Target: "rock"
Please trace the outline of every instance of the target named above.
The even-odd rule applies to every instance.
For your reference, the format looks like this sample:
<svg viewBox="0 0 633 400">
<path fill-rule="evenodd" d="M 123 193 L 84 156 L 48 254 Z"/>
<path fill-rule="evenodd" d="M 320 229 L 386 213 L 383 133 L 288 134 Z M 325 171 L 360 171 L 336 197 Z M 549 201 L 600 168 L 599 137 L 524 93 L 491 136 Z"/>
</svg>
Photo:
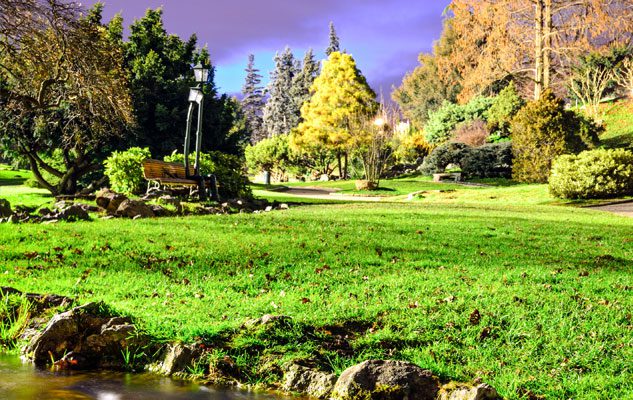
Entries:
<svg viewBox="0 0 633 400">
<path fill-rule="evenodd" d="M 327 399 L 332 391 L 337 380 L 336 375 L 323 372 L 295 364 L 291 364 L 286 370 L 284 377 L 285 381 L 283 387 L 284 391 L 303 393 L 319 399 Z"/>
<path fill-rule="evenodd" d="M 96 194 L 96 202 L 98 206 L 105 209 L 111 213 L 115 213 L 123 202 L 128 199 L 125 195 L 114 192 L 109 189 L 100 189 Z"/>
<path fill-rule="evenodd" d="M 89 214 L 79 205 L 70 205 L 63 209 L 57 214 L 56 219 L 60 219 L 66 221 L 90 220 Z"/>
<path fill-rule="evenodd" d="M 5 217 L 10 217 L 13 213 L 9 201 L 5 199 L 0 199 L 0 217 L 7 218 Z"/>
<path fill-rule="evenodd" d="M 42 207 L 36 212 L 41 216 L 47 216 L 53 214 L 53 213 L 50 209 L 46 207 Z"/>
<path fill-rule="evenodd" d="M 501 399 L 496 390 L 492 386 L 485 384 L 481 384 L 477 386 L 473 386 L 465 384 L 449 383 L 441 388 L 438 400 L 497 400 Z"/>
<path fill-rule="evenodd" d="M 55 224 L 59 222 L 59 220 L 55 219 L 49 219 L 51 220 L 47 220 L 41 223 L 44 225 L 50 225 Z"/>
<path fill-rule="evenodd" d="M 289 205 L 285 203 L 283 203 L 279 205 L 279 210 L 287 210 L 289 209 Z"/>
<path fill-rule="evenodd" d="M 417 366 L 407 362 L 395 361 L 370 360 L 349 368 L 342 373 L 333 390 L 331 398 L 335 400 L 351 400 L 355 399 L 380 400 L 434 400 L 439 390 L 439 382 L 430 371 L 423 370 Z"/>
<path fill-rule="evenodd" d="M 16 224 L 20 222 L 20 221 L 19 217 L 15 214 L 13 214 L 9 216 L 7 222 L 12 224 Z"/>
<path fill-rule="evenodd" d="M 271 206 L 267 206 L 264 211 L 266 212 L 270 212 L 273 211 L 273 207 Z"/>
<path fill-rule="evenodd" d="M 116 211 L 116 215 L 122 217 L 133 218 L 137 217 L 144 218 L 150 218 L 155 216 L 155 215 L 150 206 L 143 202 L 144 201 L 126 199 L 126 200 L 122 202 Z"/>
<path fill-rule="evenodd" d="M 51 359 L 76 369 L 90 369 L 106 366 L 110 367 L 123 365 L 122 351 L 131 347 L 137 347 L 143 345 L 143 338 L 136 334 L 136 330 L 128 318 L 104 316 L 102 303 L 90 303 L 53 316 L 43 331 L 35 335 L 23 351 L 36 365 L 41 366 L 51 363 Z M 72 352 L 75 356 L 76 363 L 64 364 L 63 357 Z"/>
<path fill-rule="evenodd" d="M 246 321 L 243 325 L 244 328 L 250 329 L 255 327 L 276 324 L 287 324 L 291 323 L 292 319 L 290 317 L 282 315 L 277 315 L 267 314 L 259 318 Z"/>
<path fill-rule="evenodd" d="M 172 344 L 168 348 L 165 358 L 160 368 L 160 373 L 167 375 L 171 375 L 178 372 L 185 372 L 192 364 L 193 360 L 197 358 L 200 352 L 196 348 L 194 345 Z"/>
<path fill-rule="evenodd" d="M 73 205 L 74 203 L 71 201 L 62 200 L 57 202 L 56 202 L 53 207 L 54 209 L 61 210 L 68 207 Z"/>
<path fill-rule="evenodd" d="M 100 210 L 100 208 L 96 206 L 87 204 L 79 203 L 77 205 L 87 212 L 99 212 Z"/>
</svg>

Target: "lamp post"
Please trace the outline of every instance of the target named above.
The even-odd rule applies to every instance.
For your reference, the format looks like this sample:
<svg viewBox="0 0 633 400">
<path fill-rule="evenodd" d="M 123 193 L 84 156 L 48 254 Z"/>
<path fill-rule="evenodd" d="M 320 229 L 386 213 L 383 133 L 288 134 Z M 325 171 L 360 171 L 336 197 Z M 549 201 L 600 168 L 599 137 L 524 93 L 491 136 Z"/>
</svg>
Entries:
<svg viewBox="0 0 633 400">
<path fill-rule="evenodd" d="M 199 62 L 193 69 L 197 86 L 190 88 L 189 97 L 189 107 L 187 117 L 187 124 L 184 148 L 184 164 L 187 177 L 196 179 L 200 182 L 199 187 L 199 192 L 202 199 L 206 199 L 206 191 L 205 182 L 200 172 L 200 156 L 202 141 L 202 131 L 203 111 L 204 93 L 203 89 L 205 84 L 209 82 L 210 73 L 210 69 L 204 67 Z M 198 108 L 197 126 L 196 137 L 196 149 L 194 169 L 193 174 L 190 173 L 190 166 L 189 161 L 191 136 L 194 108 L 197 104 Z"/>
</svg>

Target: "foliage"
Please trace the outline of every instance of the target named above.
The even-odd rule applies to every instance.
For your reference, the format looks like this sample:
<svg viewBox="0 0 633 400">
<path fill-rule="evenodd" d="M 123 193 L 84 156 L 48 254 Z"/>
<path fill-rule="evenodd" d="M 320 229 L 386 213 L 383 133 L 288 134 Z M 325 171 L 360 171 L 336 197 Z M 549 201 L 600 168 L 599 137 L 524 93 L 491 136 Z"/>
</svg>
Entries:
<svg viewBox="0 0 633 400">
<path fill-rule="evenodd" d="M 600 104 L 605 96 L 614 94 L 617 88 L 616 83 L 616 76 L 618 71 L 618 67 L 631 50 L 624 48 L 613 48 L 608 54 L 596 53 L 592 53 L 582 56 L 579 64 L 573 68 L 568 87 L 571 94 L 576 101 L 579 101 L 587 115 L 592 118 L 601 121 L 603 116 L 600 111 Z"/>
<path fill-rule="evenodd" d="M 471 147 L 463 143 L 453 142 L 449 142 L 435 148 L 425 159 L 420 169 L 423 174 L 428 175 L 445 172 L 446 167 L 450 164 L 456 164 L 461 166 L 462 161 L 469 151 Z"/>
<path fill-rule="evenodd" d="M 394 148 L 394 137 L 399 121 L 398 113 L 392 109 L 388 109 L 383 104 L 377 116 L 367 115 L 362 115 L 356 118 L 350 129 L 351 141 L 351 145 L 355 156 L 359 158 L 363 167 L 364 179 L 370 183 L 372 187 L 378 188 L 381 176 L 386 169 L 388 164 L 392 159 Z"/>
<path fill-rule="evenodd" d="M 245 175 L 243 169 L 243 160 L 236 156 L 219 152 L 200 153 L 200 162 L 201 174 L 206 175 L 215 175 L 217 180 L 219 194 L 222 199 L 247 198 L 253 197 L 248 183 L 248 179 Z M 170 155 L 164 157 L 164 161 L 171 162 L 184 163 L 184 154 L 174 152 Z"/>
<path fill-rule="evenodd" d="M 0 19 L 0 36 L 12 40 L 0 40 L 0 104 L 0 137 L 1 145 L 27 158 L 35 177 L 41 185 L 54 194 L 73 194 L 78 191 L 80 178 L 100 168 L 102 159 L 133 122 L 130 96 L 120 51 L 109 41 L 105 29 L 87 18 L 81 18 L 76 4 L 63 4 L 57 1 L 39 2 L 29 1 L 15 2 Z M 64 164 L 58 169 L 44 161 L 56 150 L 62 151 Z M 54 182 L 46 179 L 43 170 L 55 177 Z M 14 25 L 15 20 L 25 22 Z M 6 0 L 0 6 L 6 6 Z"/>
<path fill-rule="evenodd" d="M 429 118 L 425 127 L 425 134 L 428 142 L 435 145 L 441 144 L 451 139 L 455 129 L 461 123 L 485 118 L 486 113 L 493 103 L 494 99 L 486 97 L 475 97 L 469 103 L 462 105 L 446 102 L 437 111 L 429 113 Z"/>
<path fill-rule="evenodd" d="M 480 119 L 476 119 L 474 120 L 460 123 L 455 129 L 453 141 L 467 144 L 474 147 L 478 147 L 484 145 L 487 141 L 490 135 L 486 122 Z"/>
<path fill-rule="evenodd" d="M 281 180 L 289 169 L 294 168 L 297 164 L 298 155 L 291 149 L 289 135 L 279 135 L 264 139 L 254 145 L 248 146 L 245 150 L 246 163 L 249 169 L 253 173 L 257 173 L 267 171 L 271 173 L 275 179 Z"/>
<path fill-rule="evenodd" d="M 134 147 L 124 151 L 115 151 L 104 161 L 105 169 L 105 174 L 109 179 L 111 189 L 119 193 L 132 194 L 137 194 L 142 192 L 145 181 L 143 175 L 143 161 L 152 157 L 148 148 L 142 148 Z"/>
<path fill-rule="evenodd" d="M 250 141 L 254 144 L 266 137 L 266 133 L 263 129 L 263 108 L 265 104 L 263 89 L 260 85 L 262 76 L 259 74 L 259 70 L 254 67 L 254 54 L 249 54 L 248 63 L 246 70 L 246 76 L 244 85 L 242 89 L 242 93 L 243 97 L 241 103 L 249 131 L 251 140 Z"/>
<path fill-rule="evenodd" d="M 289 133 L 299 123 L 300 109 L 291 94 L 294 78 L 299 72 L 291 49 L 287 47 L 282 54 L 275 54 L 275 69 L 271 74 L 270 82 L 267 89 L 268 99 L 264 108 L 263 121 L 265 129 L 269 137 L 271 136 Z"/>
<path fill-rule="evenodd" d="M 313 96 L 301 107 L 301 116 L 303 120 L 294 131 L 292 136 L 293 144 L 304 151 L 322 154 L 326 152 L 335 152 L 339 157 L 339 168 L 341 153 L 346 155 L 353 141 L 353 136 L 351 130 L 352 125 L 365 115 L 373 115 L 377 109 L 375 94 L 360 71 L 351 55 L 334 52 L 324 64 L 321 73 L 315 80 L 311 90 Z M 347 173 L 340 168 L 343 176 Z"/>
<path fill-rule="evenodd" d="M 524 95 L 531 93 L 536 100 L 545 89 L 551 88 L 562 96 L 574 63 L 580 55 L 593 51 L 601 52 L 615 45 L 625 45 L 631 42 L 628 33 L 633 30 L 633 11 L 628 0 L 599 0 L 572 2 L 565 0 L 536 1 L 532 0 L 502 0 L 490 1 L 468 0 L 453 0 L 449 7 L 455 38 L 450 53 L 436 59 L 439 66 L 458 69 L 462 89 L 458 99 L 463 102 L 478 94 L 486 93 L 498 83 L 511 77 Z"/>
<path fill-rule="evenodd" d="M 589 151 L 585 151 L 577 155 L 563 155 L 554 162 L 549 182 L 549 188 L 552 195 L 562 198 L 573 199 L 609 198 L 627 195 L 633 195 L 633 152 L 622 149 L 597 149 Z"/>
<path fill-rule="evenodd" d="M 510 126 L 512 120 L 518 111 L 525 106 L 525 102 L 519 94 L 513 81 L 496 96 L 490 108 L 486 114 L 486 119 L 488 124 L 488 128 L 496 140 L 509 137 L 511 133 Z"/>
<path fill-rule="evenodd" d="M 419 159 L 427 156 L 431 152 L 433 148 L 426 140 L 423 133 L 414 128 L 410 124 L 402 123 L 396 127 L 393 142 L 395 160 L 402 163 L 411 163 L 415 162 Z"/>
<path fill-rule="evenodd" d="M 392 97 L 399 105 L 403 113 L 417 129 L 422 129 L 428 120 L 430 113 L 436 111 L 445 102 L 456 102 L 458 93 L 461 89 L 457 73 L 453 68 L 443 69 L 438 63 L 438 59 L 450 51 L 454 40 L 454 34 L 450 18 L 444 21 L 444 29 L 440 40 L 435 43 L 432 54 L 420 54 L 418 58 L 420 65 L 413 71 L 404 77 L 401 85 L 393 91 Z"/>
<path fill-rule="evenodd" d="M 566 110 L 563 101 L 559 99 L 550 91 L 545 91 L 539 100 L 528 103 L 514 118 L 511 126 L 512 132 L 513 150 L 515 157 L 513 172 L 513 178 L 522 182 L 547 182 L 553 160 L 563 154 L 574 154 L 595 146 L 598 141 L 598 136 L 601 130 L 595 123 L 570 110 Z"/>
<path fill-rule="evenodd" d="M 421 168 L 422 173 L 428 175 L 445 172 L 446 167 L 450 164 L 458 165 L 465 176 L 469 178 L 509 178 L 512 172 L 513 155 L 512 152 L 512 144 L 508 142 L 487 144 L 477 148 L 472 147 L 466 144 L 457 142 L 450 142 L 436 148 L 425 160 Z"/>
<path fill-rule="evenodd" d="M 328 47 L 325 52 L 326 56 L 329 57 L 332 53 L 337 52 L 341 52 L 340 45 L 340 40 L 336 32 L 336 30 L 333 22 L 330 22 L 329 27 L 329 43 Z"/>
<path fill-rule="evenodd" d="M 470 178 L 510 178 L 512 174 L 513 155 L 511 142 L 496 143 L 486 144 L 480 147 L 470 148 L 459 163 L 464 174 Z"/>
<path fill-rule="evenodd" d="M 293 78 L 290 94 L 295 104 L 297 110 L 301 110 L 302 105 L 309 100 L 311 96 L 310 90 L 317 76 L 319 75 L 320 69 L 319 63 L 315 59 L 312 49 L 309 49 L 306 53 L 304 57 L 301 69 L 297 71 L 296 75 Z"/>
</svg>

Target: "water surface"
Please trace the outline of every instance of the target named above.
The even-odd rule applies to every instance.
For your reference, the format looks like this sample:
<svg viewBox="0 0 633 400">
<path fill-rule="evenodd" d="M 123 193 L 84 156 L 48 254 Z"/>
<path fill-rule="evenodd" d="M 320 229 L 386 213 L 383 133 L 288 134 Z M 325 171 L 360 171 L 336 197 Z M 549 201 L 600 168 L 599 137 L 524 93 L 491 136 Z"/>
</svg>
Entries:
<svg viewBox="0 0 633 400">
<path fill-rule="evenodd" d="M 207 387 L 149 374 L 116 373 L 112 372 L 59 372 L 37 369 L 31 365 L 22 363 L 18 356 L 0 355 L 0 399 L 5 400 L 140 400 L 157 400 L 161 399 L 174 400 L 280 400 L 284 397 Z"/>
</svg>

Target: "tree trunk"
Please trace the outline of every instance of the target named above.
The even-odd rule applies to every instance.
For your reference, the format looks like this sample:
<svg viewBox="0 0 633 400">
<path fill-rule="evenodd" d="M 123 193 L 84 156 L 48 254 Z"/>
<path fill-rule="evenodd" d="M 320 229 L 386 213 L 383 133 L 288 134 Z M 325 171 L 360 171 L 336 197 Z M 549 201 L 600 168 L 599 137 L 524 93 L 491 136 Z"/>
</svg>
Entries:
<svg viewBox="0 0 633 400">
<path fill-rule="evenodd" d="M 535 59 L 534 96 L 535 100 L 539 99 L 543 90 L 543 68 L 544 64 L 543 55 L 544 33 L 544 0 L 536 0 L 535 5 Z"/>
<path fill-rule="evenodd" d="M 544 0 L 544 21 L 543 25 L 544 27 L 543 34 L 544 38 L 543 57 L 543 77 L 542 82 L 543 89 L 548 89 L 551 84 L 551 59 L 553 23 L 552 12 L 552 0 Z"/>
<path fill-rule="evenodd" d="M 348 179 L 348 156 L 347 151 L 344 155 L 344 175 L 343 179 Z"/>
<path fill-rule="evenodd" d="M 337 152 L 337 158 L 338 168 L 339 178 L 341 179 L 343 178 L 342 161 L 341 153 L 339 152 Z"/>
</svg>

